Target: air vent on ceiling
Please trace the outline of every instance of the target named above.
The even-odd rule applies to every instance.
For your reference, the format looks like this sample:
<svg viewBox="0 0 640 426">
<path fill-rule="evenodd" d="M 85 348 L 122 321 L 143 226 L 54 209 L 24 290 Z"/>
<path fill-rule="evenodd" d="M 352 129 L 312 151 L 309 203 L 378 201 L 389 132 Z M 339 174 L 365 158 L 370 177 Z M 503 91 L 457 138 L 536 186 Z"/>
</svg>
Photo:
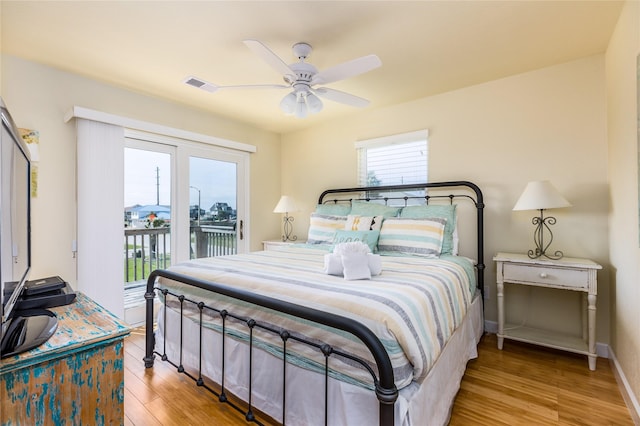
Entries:
<svg viewBox="0 0 640 426">
<path fill-rule="evenodd" d="M 192 86 L 199 89 L 204 90 L 211 93 L 215 92 L 218 88 L 216 85 L 202 80 L 192 76 L 188 76 L 184 81 L 185 84 Z"/>
</svg>

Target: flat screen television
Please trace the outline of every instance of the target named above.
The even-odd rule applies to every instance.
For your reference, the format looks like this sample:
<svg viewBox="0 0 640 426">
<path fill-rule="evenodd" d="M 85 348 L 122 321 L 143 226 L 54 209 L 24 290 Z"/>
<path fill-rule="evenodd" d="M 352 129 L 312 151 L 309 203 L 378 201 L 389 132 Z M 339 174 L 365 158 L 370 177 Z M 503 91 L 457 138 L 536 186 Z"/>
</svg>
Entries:
<svg viewBox="0 0 640 426">
<path fill-rule="evenodd" d="M 20 135 L 2 99 L 0 98 L 1 131 L 0 136 L 0 256 L 1 316 L 0 357 L 6 357 L 32 348 L 41 344 L 56 331 L 57 320 L 51 312 L 40 309 L 27 312 L 17 310 L 16 306 L 23 291 L 31 266 L 31 164 L 28 147 Z"/>
</svg>

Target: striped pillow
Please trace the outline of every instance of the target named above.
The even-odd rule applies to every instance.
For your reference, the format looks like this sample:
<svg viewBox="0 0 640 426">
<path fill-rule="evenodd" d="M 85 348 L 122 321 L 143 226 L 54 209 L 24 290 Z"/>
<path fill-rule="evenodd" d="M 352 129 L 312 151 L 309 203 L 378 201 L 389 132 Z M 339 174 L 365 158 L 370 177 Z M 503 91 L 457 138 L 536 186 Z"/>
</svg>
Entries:
<svg viewBox="0 0 640 426">
<path fill-rule="evenodd" d="M 378 244 L 378 253 L 384 255 L 393 255 L 404 254 L 435 258 L 440 256 L 443 242 L 446 219 L 442 218 L 409 219 L 407 218 L 388 218 L 383 221 Z"/>
<path fill-rule="evenodd" d="M 455 203 L 450 205 L 415 205 L 404 207 L 398 217 L 416 219 L 440 217 L 447 220 L 445 227 L 442 251 L 442 254 L 457 254 L 456 229 L 456 222 L 457 216 Z"/>
<path fill-rule="evenodd" d="M 333 243 L 336 231 L 344 228 L 347 220 L 347 216 L 343 216 L 325 215 L 316 213 L 312 213 L 310 219 L 310 224 L 308 232 L 307 243 L 310 244 L 329 244 Z"/>
</svg>

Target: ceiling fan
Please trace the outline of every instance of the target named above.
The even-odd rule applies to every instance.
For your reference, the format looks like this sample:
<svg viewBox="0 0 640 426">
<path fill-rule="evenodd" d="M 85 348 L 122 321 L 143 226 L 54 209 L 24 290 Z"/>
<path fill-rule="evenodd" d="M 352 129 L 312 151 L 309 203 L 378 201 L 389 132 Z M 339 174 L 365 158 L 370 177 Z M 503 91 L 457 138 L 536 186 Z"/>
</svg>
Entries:
<svg viewBox="0 0 640 426">
<path fill-rule="evenodd" d="M 190 76 L 185 79 L 184 83 L 212 93 L 220 89 L 261 88 L 293 89 L 280 101 L 280 109 L 287 114 L 292 114 L 299 118 L 304 118 L 309 113 L 317 113 L 322 110 L 323 104 L 319 97 L 356 107 L 365 107 L 369 104 L 368 100 L 348 93 L 318 85 L 324 85 L 362 74 L 381 66 L 381 60 L 375 55 L 369 55 L 348 61 L 321 71 L 306 61 L 312 50 L 311 45 L 303 42 L 294 44 L 292 48 L 294 55 L 300 61 L 288 65 L 265 45 L 257 40 L 249 39 L 244 41 L 245 45 L 283 76 L 284 84 L 237 85 L 229 86 L 219 86 L 196 77 Z"/>
</svg>

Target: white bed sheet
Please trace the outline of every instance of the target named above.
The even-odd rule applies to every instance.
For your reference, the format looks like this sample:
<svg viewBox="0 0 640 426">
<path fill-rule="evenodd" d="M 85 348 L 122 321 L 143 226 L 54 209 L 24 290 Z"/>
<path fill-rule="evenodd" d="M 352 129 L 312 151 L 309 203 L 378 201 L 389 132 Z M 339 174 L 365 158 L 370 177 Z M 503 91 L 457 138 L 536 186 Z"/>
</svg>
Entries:
<svg viewBox="0 0 640 426">
<path fill-rule="evenodd" d="M 401 390 L 395 406 L 395 426 L 444 425 L 448 422 L 452 406 L 468 361 L 477 357 L 477 344 L 483 332 L 483 302 L 479 292 L 477 292 L 464 320 L 455 332 L 425 379 L 420 383 L 414 382 Z M 286 424 L 291 425 L 324 425 L 324 376 L 289 364 L 287 368 Z M 329 378 L 329 425 L 377 425 L 379 417 L 379 405 L 374 393 L 365 389 Z M 253 376 L 252 405 L 282 423 L 282 360 L 264 351 L 253 348 Z M 226 337 L 225 385 L 228 391 L 243 399 L 248 401 L 248 345 Z M 179 343 L 180 318 L 177 313 L 167 309 L 167 330 L 164 329 L 164 310 L 160 309 L 158 320 L 158 329 L 156 333 L 156 350 L 162 353 L 166 335 L 166 353 L 173 362 L 180 360 Z M 202 375 L 220 383 L 221 348 L 219 332 L 204 328 L 203 333 L 203 352 Z M 196 371 L 199 364 L 199 326 L 186 318 L 183 322 L 183 366 L 190 372 Z"/>
</svg>

